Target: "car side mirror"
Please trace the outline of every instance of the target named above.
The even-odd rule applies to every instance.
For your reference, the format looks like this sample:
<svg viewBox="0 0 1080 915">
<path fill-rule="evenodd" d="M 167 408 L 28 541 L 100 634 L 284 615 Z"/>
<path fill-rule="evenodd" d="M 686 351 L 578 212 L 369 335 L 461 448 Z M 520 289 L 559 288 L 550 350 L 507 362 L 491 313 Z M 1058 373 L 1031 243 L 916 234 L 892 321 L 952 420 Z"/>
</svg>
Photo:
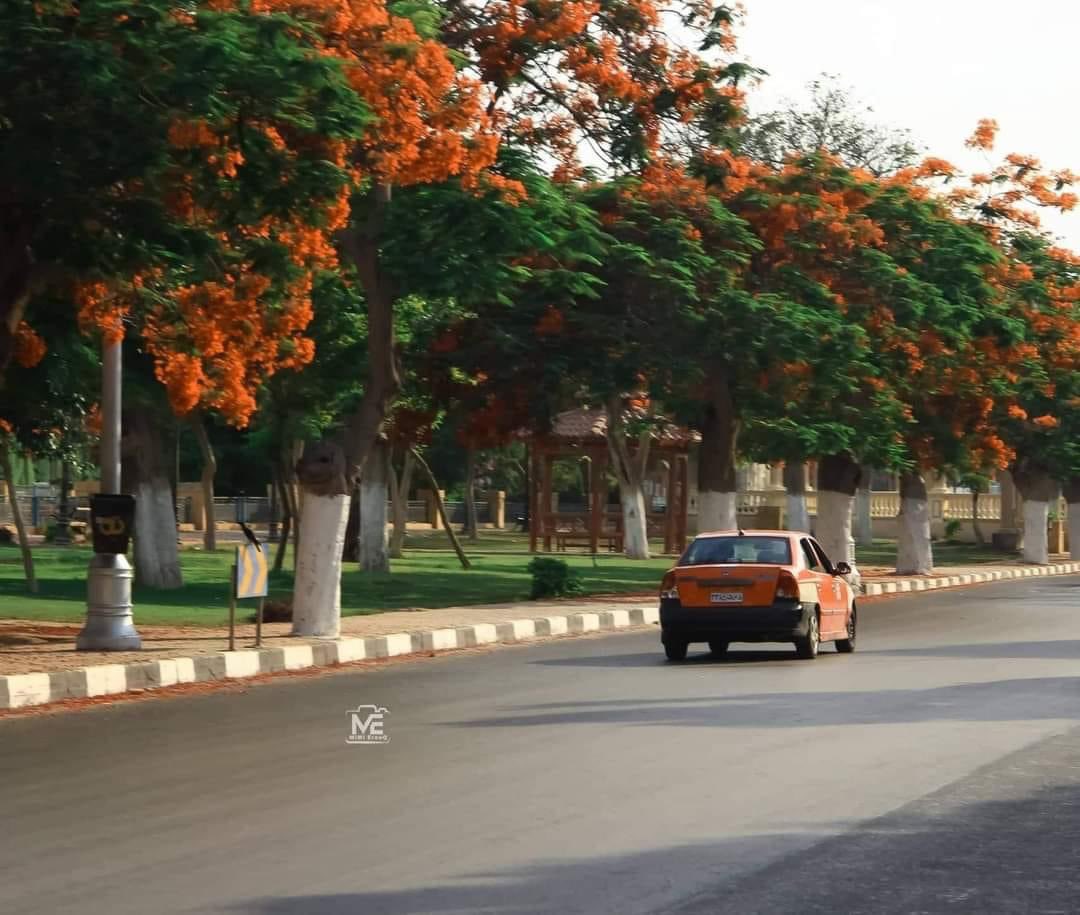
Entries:
<svg viewBox="0 0 1080 915">
<path fill-rule="evenodd" d="M 851 566 L 846 562 L 837 562 L 834 568 L 835 574 L 841 576 L 849 575 L 853 572 Z"/>
</svg>

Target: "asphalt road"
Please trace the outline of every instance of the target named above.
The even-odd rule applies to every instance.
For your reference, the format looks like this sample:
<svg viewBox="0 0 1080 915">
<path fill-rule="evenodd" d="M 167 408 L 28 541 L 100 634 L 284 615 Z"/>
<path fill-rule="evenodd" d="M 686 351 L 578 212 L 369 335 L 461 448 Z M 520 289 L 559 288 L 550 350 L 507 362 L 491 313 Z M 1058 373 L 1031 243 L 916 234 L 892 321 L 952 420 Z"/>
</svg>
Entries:
<svg viewBox="0 0 1080 915">
<path fill-rule="evenodd" d="M 796 661 L 790 648 L 738 650 L 721 662 L 700 653 L 681 666 L 664 663 L 655 632 L 577 639 L 416 661 L 205 696 L 115 705 L 71 714 L 0 721 L 0 913 L 440 913 L 913 913 L 1078 912 L 1080 902 L 1080 579 L 1054 577 L 866 604 L 862 609 L 859 651 L 846 657 L 827 647 L 816 661 Z M 387 744 L 347 746 L 348 710 L 367 703 L 386 707 Z"/>
</svg>

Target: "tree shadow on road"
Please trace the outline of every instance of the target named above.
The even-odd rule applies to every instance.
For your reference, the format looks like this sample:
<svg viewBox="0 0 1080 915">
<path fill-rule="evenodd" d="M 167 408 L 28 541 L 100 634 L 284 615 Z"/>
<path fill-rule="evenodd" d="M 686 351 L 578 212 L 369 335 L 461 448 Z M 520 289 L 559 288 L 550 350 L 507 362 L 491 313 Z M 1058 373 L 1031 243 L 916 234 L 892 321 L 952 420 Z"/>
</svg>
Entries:
<svg viewBox="0 0 1080 915">
<path fill-rule="evenodd" d="M 571 702 L 562 705 L 518 706 L 488 717 L 447 723 L 451 727 L 473 728 L 533 727 L 572 724 L 608 724 L 727 728 L 792 728 L 950 721 L 1080 720 L 1080 676 L 1074 677 L 1022 678 L 924 688 L 756 693 L 704 698 L 682 697 Z"/>
<path fill-rule="evenodd" d="M 940 645 L 894 649 L 878 649 L 863 651 L 862 655 L 909 657 L 946 657 L 988 659 L 1033 658 L 1056 659 L 1080 659 L 1080 640 L 1047 640 L 1043 641 L 983 643 Z"/>
<path fill-rule="evenodd" d="M 470 873 L 424 886 L 421 873 L 414 889 L 254 899 L 227 909 L 257 915 L 402 915 L 464 913 L 528 915 L 618 912 L 622 915 L 657 913 L 688 915 L 819 915 L 908 915 L 913 912 L 1003 915 L 1021 912 L 1076 912 L 1080 890 L 1080 730 L 1026 748 L 894 812 L 848 829 L 846 824 L 823 824 L 816 828 L 661 848 L 623 855 L 599 855 L 560 861 L 538 862 L 522 869 L 492 873 Z"/>
</svg>

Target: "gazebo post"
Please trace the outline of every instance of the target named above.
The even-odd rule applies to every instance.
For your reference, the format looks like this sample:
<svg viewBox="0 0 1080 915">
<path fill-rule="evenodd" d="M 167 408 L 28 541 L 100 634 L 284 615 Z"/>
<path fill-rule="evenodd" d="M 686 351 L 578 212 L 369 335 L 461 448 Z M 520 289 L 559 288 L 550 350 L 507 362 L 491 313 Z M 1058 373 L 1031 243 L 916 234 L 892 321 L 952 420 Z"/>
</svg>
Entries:
<svg viewBox="0 0 1080 915">
<path fill-rule="evenodd" d="M 605 490 L 604 482 L 606 475 L 606 452 L 597 451 L 592 455 L 591 466 L 589 519 L 590 541 L 591 552 L 595 555 L 599 550 L 599 542 L 603 518 Z"/>
<path fill-rule="evenodd" d="M 544 551 L 550 553 L 552 549 L 552 526 L 549 522 L 551 517 L 552 489 L 552 474 L 554 459 L 554 455 L 546 452 L 543 459 L 542 491 L 541 496 L 541 513 L 543 520 Z"/>
<path fill-rule="evenodd" d="M 668 554 L 673 553 L 677 537 L 677 524 L 676 515 L 678 511 L 675 497 L 677 491 L 679 475 L 679 455 L 672 454 L 668 456 L 668 474 L 665 507 L 665 540 L 664 551 Z"/>
</svg>

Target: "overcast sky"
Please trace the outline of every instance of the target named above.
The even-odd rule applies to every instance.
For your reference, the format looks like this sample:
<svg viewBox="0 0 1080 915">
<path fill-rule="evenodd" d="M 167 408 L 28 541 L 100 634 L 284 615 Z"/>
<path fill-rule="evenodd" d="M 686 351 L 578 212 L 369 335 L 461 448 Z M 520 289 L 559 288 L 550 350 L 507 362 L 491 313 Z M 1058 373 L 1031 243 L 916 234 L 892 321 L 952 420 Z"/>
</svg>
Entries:
<svg viewBox="0 0 1080 915">
<path fill-rule="evenodd" d="M 823 72 L 835 74 L 873 109 L 881 122 L 907 128 L 928 151 L 967 168 L 984 166 L 986 161 L 965 150 L 963 144 L 981 117 L 995 118 L 1001 126 L 997 151 L 1036 154 L 1047 166 L 1080 170 L 1080 2 L 1069 0 L 847 0 L 744 0 L 747 12 L 739 33 L 740 57 L 770 72 L 762 87 L 750 96 L 753 109 L 766 110 L 786 98 L 804 99 L 806 84 Z M 1080 210 L 1044 222 L 1080 251 Z"/>
</svg>

